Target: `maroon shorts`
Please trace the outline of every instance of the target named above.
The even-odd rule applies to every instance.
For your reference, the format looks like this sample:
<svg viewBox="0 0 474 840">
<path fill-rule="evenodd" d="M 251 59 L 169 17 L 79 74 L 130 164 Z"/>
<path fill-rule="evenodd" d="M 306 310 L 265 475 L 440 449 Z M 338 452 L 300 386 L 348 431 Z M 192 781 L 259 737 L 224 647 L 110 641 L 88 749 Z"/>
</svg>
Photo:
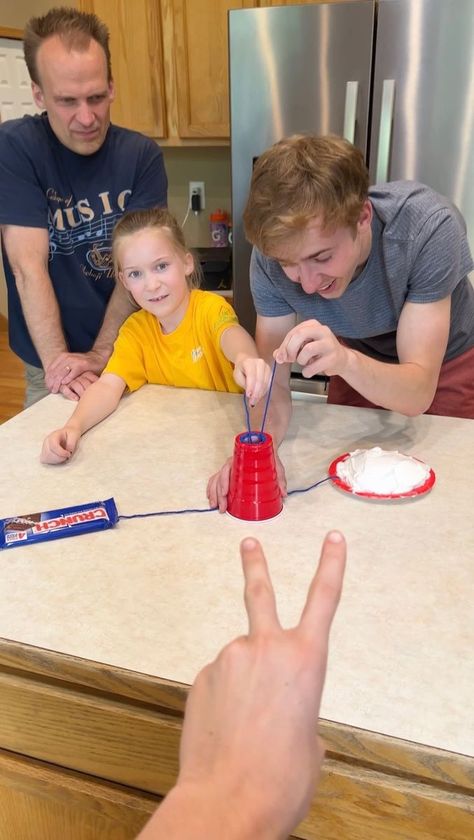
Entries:
<svg viewBox="0 0 474 840">
<path fill-rule="evenodd" d="M 474 419 L 474 347 L 456 358 L 444 363 L 441 368 L 438 385 L 433 402 L 425 413 L 429 414 Z M 331 376 L 328 393 L 328 403 L 347 405 L 358 407 L 381 408 L 367 400 L 349 385 L 340 376 Z"/>
</svg>

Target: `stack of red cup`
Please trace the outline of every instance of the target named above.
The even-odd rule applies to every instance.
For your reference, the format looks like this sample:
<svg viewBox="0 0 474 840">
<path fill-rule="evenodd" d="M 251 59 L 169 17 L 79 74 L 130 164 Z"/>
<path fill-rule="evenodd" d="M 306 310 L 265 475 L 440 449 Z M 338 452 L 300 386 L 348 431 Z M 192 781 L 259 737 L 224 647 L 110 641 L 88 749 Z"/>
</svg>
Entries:
<svg viewBox="0 0 474 840">
<path fill-rule="evenodd" d="M 283 505 L 282 498 L 278 483 L 275 458 L 272 438 L 270 434 L 259 432 L 246 432 L 235 436 L 234 451 L 227 508 L 229 514 L 239 519 L 250 521 L 260 521 L 270 519 L 276 516 L 281 512 Z"/>
</svg>

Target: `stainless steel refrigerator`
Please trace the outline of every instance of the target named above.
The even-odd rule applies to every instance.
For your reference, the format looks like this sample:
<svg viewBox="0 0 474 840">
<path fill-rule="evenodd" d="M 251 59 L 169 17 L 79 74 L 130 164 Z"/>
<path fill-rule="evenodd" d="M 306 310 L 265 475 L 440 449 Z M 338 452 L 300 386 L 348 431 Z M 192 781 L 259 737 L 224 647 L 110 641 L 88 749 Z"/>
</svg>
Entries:
<svg viewBox="0 0 474 840">
<path fill-rule="evenodd" d="M 449 198 L 460 208 L 467 222 L 471 248 L 474 244 L 474 0 L 362 0 L 355 2 L 274 7 L 229 11 L 229 22 L 233 249 L 233 284 L 234 304 L 242 324 L 252 332 L 256 320 L 247 276 L 251 249 L 244 237 L 242 218 L 254 160 L 262 151 L 282 137 L 298 132 L 345 135 L 365 153 L 372 183 L 400 179 L 417 180 L 427 184 Z"/>
</svg>

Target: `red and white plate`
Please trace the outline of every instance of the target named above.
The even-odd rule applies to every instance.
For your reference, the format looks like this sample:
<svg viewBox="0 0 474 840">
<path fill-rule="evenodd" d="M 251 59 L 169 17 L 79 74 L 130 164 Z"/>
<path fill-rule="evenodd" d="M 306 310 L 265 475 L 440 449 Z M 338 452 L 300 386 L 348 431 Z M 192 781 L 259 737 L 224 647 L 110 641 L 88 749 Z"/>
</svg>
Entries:
<svg viewBox="0 0 474 840">
<path fill-rule="evenodd" d="M 366 492 L 355 491 L 344 481 L 337 475 L 337 465 L 349 458 L 351 453 L 347 452 L 339 456 L 330 463 L 328 470 L 328 474 L 332 479 L 332 483 L 339 489 L 355 497 L 367 499 L 375 501 L 397 501 L 415 499 L 429 492 L 433 486 L 436 480 L 435 473 L 431 468 L 428 476 L 424 483 L 407 492 L 394 494 L 381 494 Z M 414 459 L 423 463 L 420 459 Z"/>
</svg>

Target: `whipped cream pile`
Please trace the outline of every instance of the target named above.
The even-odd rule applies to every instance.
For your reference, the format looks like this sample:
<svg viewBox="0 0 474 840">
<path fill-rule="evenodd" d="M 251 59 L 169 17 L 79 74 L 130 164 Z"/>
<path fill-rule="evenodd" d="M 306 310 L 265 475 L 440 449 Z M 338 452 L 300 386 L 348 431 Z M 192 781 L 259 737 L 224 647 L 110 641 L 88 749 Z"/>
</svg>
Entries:
<svg viewBox="0 0 474 840">
<path fill-rule="evenodd" d="M 367 450 L 355 450 L 344 461 L 337 464 L 337 476 L 352 488 L 352 492 L 364 492 L 385 495 L 406 493 L 425 483 L 430 473 L 428 465 L 397 451 L 387 451 L 377 447 Z"/>
</svg>

